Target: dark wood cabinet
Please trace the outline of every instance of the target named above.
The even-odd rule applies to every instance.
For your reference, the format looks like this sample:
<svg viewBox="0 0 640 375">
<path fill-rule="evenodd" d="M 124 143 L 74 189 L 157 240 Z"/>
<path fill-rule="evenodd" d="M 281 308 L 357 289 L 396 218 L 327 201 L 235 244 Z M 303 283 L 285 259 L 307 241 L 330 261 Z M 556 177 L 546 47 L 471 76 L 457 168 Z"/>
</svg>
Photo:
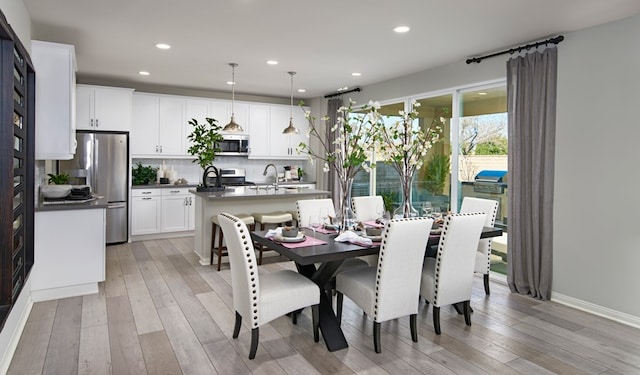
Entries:
<svg viewBox="0 0 640 375">
<path fill-rule="evenodd" d="M 5 15 L 0 13 L 0 326 L 4 327 L 4 322 L 23 288 L 25 281 L 34 262 L 33 250 L 34 238 L 34 170 L 35 72 L 28 53 L 6 21 Z"/>
</svg>

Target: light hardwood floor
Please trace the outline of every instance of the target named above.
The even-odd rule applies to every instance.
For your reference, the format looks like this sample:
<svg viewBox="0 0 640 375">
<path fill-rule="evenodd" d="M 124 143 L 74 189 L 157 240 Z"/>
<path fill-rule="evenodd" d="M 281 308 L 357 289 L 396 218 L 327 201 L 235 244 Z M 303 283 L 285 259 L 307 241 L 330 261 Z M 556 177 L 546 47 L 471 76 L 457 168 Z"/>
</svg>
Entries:
<svg viewBox="0 0 640 375">
<path fill-rule="evenodd" d="M 434 335 L 431 310 L 421 303 L 418 317 L 419 343 L 411 342 L 408 318 L 382 323 L 382 354 L 375 354 L 372 343 L 372 322 L 345 297 L 342 325 L 350 347 L 333 353 L 328 352 L 323 342 L 313 343 L 311 331 L 310 313 L 307 308 L 294 326 L 286 316 L 260 328 L 260 344 L 255 360 L 247 360 L 251 332 L 244 326 L 238 339 L 231 339 L 234 317 L 228 263 L 219 273 L 211 266 L 200 266 L 192 249 L 193 237 L 148 241 L 107 247 L 107 281 L 100 284 L 100 294 L 35 303 L 10 367 L 9 374 L 306 374 L 553 374 L 640 374 L 640 330 L 635 329 L 551 302 L 543 302 L 510 293 L 504 285 L 492 283 L 491 296 L 485 297 L 480 277 L 476 280 L 472 302 L 472 327 L 466 327 L 462 316 L 449 307 L 441 310 L 442 336 Z M 269 263 L 260 267 L 260 273 L 286 268 L 294 269 L 293 263 L 271 256 Z"/>
</svg>

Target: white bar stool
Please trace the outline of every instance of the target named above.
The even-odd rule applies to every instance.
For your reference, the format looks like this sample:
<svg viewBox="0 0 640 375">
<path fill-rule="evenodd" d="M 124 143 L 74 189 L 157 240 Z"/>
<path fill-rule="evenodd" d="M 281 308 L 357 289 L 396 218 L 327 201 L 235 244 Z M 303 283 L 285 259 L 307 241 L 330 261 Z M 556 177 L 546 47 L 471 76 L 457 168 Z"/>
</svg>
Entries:
<svg viewBox="0 0 640 375">
<path fill-rule="evenodd" d="M 277 212 L 261 213 L 254 213 L 252 214 L 256 224 L 260 223 L 260 230 L 265 230 L 265 224 L 273 224 L 277 226 L 281 226 L 285 225 L 285 223 L 293 221 L 293 216 L 291 213 L 282 211 L 275 211 Z M 271 250 L 264 246 L 258 245 L 257 249 L 259 252 L 258 265 L 262 265 L 263 251 L 266 250 Z"/>
<path fill-rule="evenodd" d="M 225 247 L 223 247 L 223 232 L 220 227 L 217 214 L 211 217 L 212 226 L 210 264 L 213 265 L 213 259 L 214 251 L 216 251 L 215 241 L 216 233 L 217 228 L 220 228 L 217 232 L 218 236 L 217 257 L 217 271 L 220 271 L 221 267 L 221 260 L 222 256 L 227 256 L 228 254 Z M 255 230 L 255 220 L 253 216 L 246 214 L 236 214 L 235 216 L 244 222 L 248 226 L 250 230 Z"/>
</svg>

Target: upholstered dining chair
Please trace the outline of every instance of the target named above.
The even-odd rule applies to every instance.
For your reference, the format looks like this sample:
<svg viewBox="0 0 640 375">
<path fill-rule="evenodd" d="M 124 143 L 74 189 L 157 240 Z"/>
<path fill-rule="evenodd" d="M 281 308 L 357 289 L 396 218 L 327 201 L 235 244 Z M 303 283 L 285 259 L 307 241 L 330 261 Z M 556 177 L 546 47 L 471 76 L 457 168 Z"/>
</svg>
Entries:
<svg viewBox="0 0 640 375">
<path fill-rule="evenodd" d="M 428 217 L 414 218 L 394 219 L 390 221 L 383 231 L 382 240 L 377 266 L 348 270 L 338 273 L 336 277 L 337 303 L 337 316 L 340 322 L 344 294 L 360 307 L 367 315 L 373 319 L 373 334 L 374 348 L 377 354 L 381 352 L 380 328 L 382 322 L 409 315 L 412 340 L 416 343 L 418 339 L 416 322 L 419 302 L 420 281 L 423 258 L 433 220 Z"/>
<path fill-rule="evenodd" d="M 382 196 L 360 196 L 358 197 L 352 197 L 352 207 L 355 215 L 358 221 L 369 221 L 378 219 L 380 216 L 380 212 L 384 212 L 384 204 Z"/>
<path fill-rule="evenodd" d="M 303 227 L 309 226 L 309 220 L 310 216 L 319 216 L 322 209 L 326 210 L 327 214 L 332 217 L 336 216 L 335 208 L 332 199 L 328 198 L 324 198 L 320 199 L 312 199 L 298 200 L 296 203 L 297 207 L 298 221 L 298 226 Z"/>
<path fill-rule="evenodd" d="M 460 209 L 460 213 L 482 212 L 486 214 L 486 218 L 484 226 L 493 227 L 495 224 L 499 202 L 495 200 L 470 197 L 464 197 Z M 488 238 L 486 239 L 481 239 L 478 245 L 474 269 L 474 272 L 483 275 L 484 287 L 486 295 L 490 295 L 489 279 L 492 238 Z"/>
<path fill-rule="evenodd" d="M 249 355 L 249 359 L 255 358 L 259 337 L 259 327 L 285 314 L 310 306 L 312 307 L 313 334 L 315 343 L 319 341 L 319 313 L 320 291 L 317 285 L 309 279 L 291 270 L 283 270 L 259 275 L 253 245 L 248 228 L 243 221 L 228 213 L 220 213 L 218 217 L 219 224 L 222 229 L 226 241 L 231 271 L 233 302 L 235 313 L 235 322 L 233 338 L 237 338 L 244 318 L 248 320 L 247 324 L 251 327 L 251 343 Z"/>
<path fill-rule="evenodd" d="M 439 314 L 441 306 L 462 303 L 466 326 L 471 326 L 470 309 L 470 302 L 474 272 L 475 254 L 483 227 L 486 219 L 486 214 L 482 213 L 449 214 L 445 219 L 438 247 L 438 251 L 435 258 L 429 257 L 425 258 L 421 277 L 420 294 L 427 302 L 427 307 L 430 302 L 433 306 L 433 323 L 436 334 L 441 334 Z"/>
</svg>

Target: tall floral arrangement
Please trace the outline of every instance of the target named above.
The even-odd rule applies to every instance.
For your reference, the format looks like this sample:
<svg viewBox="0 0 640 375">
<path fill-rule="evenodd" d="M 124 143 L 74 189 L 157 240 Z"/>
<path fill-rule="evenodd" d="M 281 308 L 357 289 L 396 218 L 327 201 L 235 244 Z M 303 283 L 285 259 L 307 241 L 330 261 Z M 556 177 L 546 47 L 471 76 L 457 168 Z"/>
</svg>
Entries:
<svg viewBox="0 0 640 375">
<path fill-rule="evenodd" d="M 362 169 L 369 171 L 370 165 L 367 161 L 375 144 L 375 130 L 378 119 L 377 110 L 379 106 L 372 102 L 354 111 L 355 101 L 349 100 L 348 106 L 341 106 L 337 111 L 336 122 L 325 132 L 329 119 L 328 115 L 320 118 L 321 126 L 315 117 L 311 116 L 309 111 L 305 111 L 305 117 L 309 122 L 308 138 L 315 137 L 319 142 L 319 149 L 310 148 L 309 143 L 301 142 L 297 148 L 298 153 L 307 153 L 312 162 L 323 162 L 323 172 L 335 171 L 341 190 L 340 208 L 338 213 L 342 215 L 343 220 L 347 219 L 347 211 L 350 204 L 349 199 L 350 192 L 354 177 Z"/>
<path fill-rule="evenodd" d="M 403 217 L 411 217 L 411 185 L 414 174 L 423 164 L 427 153 L 439 139 L 444 119 L 440 117 L 435 118 L 429 126 L 422 127 L 418 122 L 419 114 L 418 110 L 420 103 L 412 100 L 410 111 L 399 111 L 400 119 L 390 124 L 380 121 L 376 121 L 375 138 L 376 148 L 380 159 L 388 162 L 398 173 L 400 177 L 403 198 L 402 207 Z"/>
</svg>

